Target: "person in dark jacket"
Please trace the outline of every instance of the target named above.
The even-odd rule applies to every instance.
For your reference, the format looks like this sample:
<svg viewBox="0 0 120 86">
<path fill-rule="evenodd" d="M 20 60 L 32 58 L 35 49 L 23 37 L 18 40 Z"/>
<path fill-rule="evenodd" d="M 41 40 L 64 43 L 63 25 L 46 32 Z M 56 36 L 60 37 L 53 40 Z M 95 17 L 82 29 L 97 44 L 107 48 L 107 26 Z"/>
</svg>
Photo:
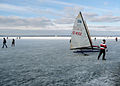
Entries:
<svg viewBox="0 0 120 86">
<path fill-rule="evenodd" d="M 116 37 L 115 39 L 117 43 L 118 39 L 118 38 Z"/>
<path fill-rule="evenodd" d="M 96 37 L 94 39 L 96 42 Z"/>
<path fill-rule="evenodd" d="M 102 60 L 106 60 L 105 57 L 106 51 L 105 50 L 107 47 L 106 43 L 105 45 L 106 41 L 107 40 L 103 39 L 103 43 L 100 44 L 100 52 L 98 56 L 98 61 L 102 53 L 103 55 L 103 56 Z"/>
<path fill-rule="evenodd" d="M 4 48 L 5 45 L 6 47 L 7 49 L 7 43 L 6 45 L 7 42 L 5 38 L 3 38 L 3 44 L 2 48 Z"/>
<path fill-rule="evenodd" d="M 14 47 L 15 45 L 15 39 L 12 39 L 12 45 L 10 46 Z"/>
</svg>

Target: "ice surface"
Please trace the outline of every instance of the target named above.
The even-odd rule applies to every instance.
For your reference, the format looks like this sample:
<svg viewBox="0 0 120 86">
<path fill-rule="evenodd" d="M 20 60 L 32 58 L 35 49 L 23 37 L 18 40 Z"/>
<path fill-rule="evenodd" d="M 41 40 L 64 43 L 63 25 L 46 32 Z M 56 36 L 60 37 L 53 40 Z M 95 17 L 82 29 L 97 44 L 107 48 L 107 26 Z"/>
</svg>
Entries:
<svg viewBox="0 0 120 86">
<path fill-rule="evenodd" d="M 50 39 L 35 39 L 37 40 L 31 39 L 16 39 L 16 47 L 10 47 L 11 43 L 11 39 L 6 40 L 9 47 L 4 49 L 0 48 L 0 86 L 119 86 L 120 82 L 120 52 L 119 54 L 120 48 L 120 41 L 116 42 L 115 41 L 114 39 L 107 39 L 108 53 L 107 51 L 106 57 L 107 61 L 103 61 L 102 62 L 101 57 L 99 61 L 97 59 L 98 53 L 89 53 L 88 52 L 89 56 L 84 56 L 82 53 L 78 54 L 74 53 L 70 50 L 69 39 L 54 39 L 56 40 Z M 102 39 L 93 40 L 94 44 L 98 44 L 100 43 Z M 2 47 L 2 39 L 0 39 L 0 44 Z"/>
</svg>

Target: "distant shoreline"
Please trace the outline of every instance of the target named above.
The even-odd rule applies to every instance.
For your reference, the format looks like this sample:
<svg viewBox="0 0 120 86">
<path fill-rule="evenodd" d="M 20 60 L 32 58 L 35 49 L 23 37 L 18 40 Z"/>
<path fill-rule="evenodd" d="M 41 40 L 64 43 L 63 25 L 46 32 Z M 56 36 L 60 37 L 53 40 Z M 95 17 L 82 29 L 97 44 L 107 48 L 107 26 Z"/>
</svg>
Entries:
<svg viewBox="0 0 120 86">
<path fill-rule="evenodd" d="M 67 35 L 61 34 L 63 35 L 56 35 L 58 34 L 54 35 L 50 34 L 51 35 L 45 35 L 47 34 L 43 35 L 1 35 L 0 33 L 0 37 L 71 37 L 71 35 Z M 91 37 L 120 37 L 120 35 L 91 35 Z"/>
<path fill-rule="evenodd" d="M 24 37 L 20 36 L 20 38 L 18 37 L 7 37 L 9 38 L 6 37 L 4 38 L 9 39 L 14 39 L 12 38 L 17 39 L 70 39 L 72 37 L 56 37 L 58 36 L 54 37 Z M 116 37 L 91 37 L 91 39 L 95 39 L 93 38 L 100 39 L 115 39 Z M 0 37 L 0 39 L 3 39 L 4 37 Z M 120 39 L 120 37 L 118 37 L 116 38 Z"/>
</svg>

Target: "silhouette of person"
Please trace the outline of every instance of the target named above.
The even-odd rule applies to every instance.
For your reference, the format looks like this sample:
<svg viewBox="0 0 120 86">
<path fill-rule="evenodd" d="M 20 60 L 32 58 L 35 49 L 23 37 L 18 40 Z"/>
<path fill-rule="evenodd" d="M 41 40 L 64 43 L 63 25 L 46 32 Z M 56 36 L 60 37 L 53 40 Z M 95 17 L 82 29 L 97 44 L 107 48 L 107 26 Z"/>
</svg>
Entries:
<svg viewBox="0 0 120 86">
<path fill-rule="evenodd" d="M 96 42 L 96 37 L 94 39 Z"/>
<path fill-rule="evenodd" d="M 2 47 L 3 49 L 5 45 L 6 47 L 7 48 L 6 42 L 7 44 L 7 42 L 5 38 L 3 38 L 3 46 Z"/>
<path fill-rule="evenodd" d="M 117 43 L 118 39 L 118 38 L 116 37 L 115 39 Z"/>
<path fill-rule="evenodd" d="M 71 40 L 70 38 L 70 42 L 71 44 Z"/>
<path fill-rule="evenodd" d="M 10 46 L 14 47 L 15 45 L 15 39 L 12 39 L 12 45 Z"/>
</svg>

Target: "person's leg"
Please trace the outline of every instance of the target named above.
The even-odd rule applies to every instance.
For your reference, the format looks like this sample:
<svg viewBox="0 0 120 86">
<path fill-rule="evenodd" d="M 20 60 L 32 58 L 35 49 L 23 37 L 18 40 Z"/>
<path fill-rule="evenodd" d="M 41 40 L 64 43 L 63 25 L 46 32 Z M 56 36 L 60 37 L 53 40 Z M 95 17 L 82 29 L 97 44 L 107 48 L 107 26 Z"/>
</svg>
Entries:
<svg viewBox="0 0 120 86">
<path fill-rule="evenodd" d="M 98 56 L 98 61 L 102 53 L 102 50 L 100 50 L 100 52 Z"/>
<path fill-rule="evenodd" d="M 16 46 L 14 45 L 16 44 L 12 43 L 12 47 Z"/>
<path fill-rule="evenodd" d="M 11 46 L 13 47 L 14 45 L 12 42 Z"/>
<path fill-rule="evenodd" d="M 103 58 L 101 59 L 106 60 L 105 57 L 105 53 L 106 55 L 105 50 L 103 50 Z"/>
<path fill-rule="evenodd" d="M 2 47 L 3 49 L 4 47 L 4 43 Z"/>
<path fill-rule="evenodd" d="M 7 49 L 7 45 L 5 43 L 5 45 Z"/>
</svg>

